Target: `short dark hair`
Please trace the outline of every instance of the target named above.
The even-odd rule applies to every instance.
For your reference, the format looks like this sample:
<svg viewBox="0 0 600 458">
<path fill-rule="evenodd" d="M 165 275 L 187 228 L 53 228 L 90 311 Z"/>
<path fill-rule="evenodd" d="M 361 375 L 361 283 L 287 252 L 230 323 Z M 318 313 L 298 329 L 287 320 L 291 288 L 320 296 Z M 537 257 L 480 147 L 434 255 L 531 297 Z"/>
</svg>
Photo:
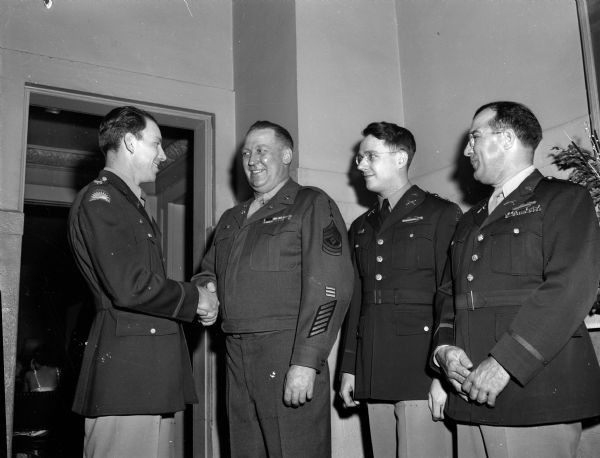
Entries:
<svg viewBox="0 0 600 458">
<path fill-rule="evenodd" d="M 139 139 L 141 136 L 140 132 L 146 128 L 147 120 L 151 120 L 158 125 L 154 117 L 145 111 L 133 106 L 125 106 L 112 109 L 103 119 L 99 127 L 98 137 L 99 141 L 99 147 L 105 157 L 109 151 L 116 151 L 126 133 L 131 133 Z"/>
<path fill-rule="evenodd" d="M 542 138 L 542 129 L 537 118 L 527 106 L 516 102 L 508 101 L 496 101 L 481 106 L 475 113 L 474 118 L 480 113 L 488 108 L 495 112 L 495 116 L 488 124 L 493 129 L 502 129 L 511 128 L 523 145 L 535 150 L 539 144 Z"/>
<path fill-rule="evenodd" d="M 293 151 L 294 145 L 293 139 L 288 130 L 283 127 L 282 126 L 272 122 L 264 120 L 260 120 L 252 124 L 245 135 L 248 136 L 252 132 L 256 130 L 266 129 L 270 129 L 274 131 L 275 137 L 286 147 Z"/>
<path fill-rule="evenodd" d="M 407 129 L 392 123 L 382 121 L 380 122 L 372 122 L 361 132 L 364 137 L 370 135 L 380 140 L 383 140 L 386 145 L 392 148 L 400 149 L 406 152 L 408 156 L 407 168 L 411 163 L 416 151 L 416 143 L 413 134 Z"/>
</svg>

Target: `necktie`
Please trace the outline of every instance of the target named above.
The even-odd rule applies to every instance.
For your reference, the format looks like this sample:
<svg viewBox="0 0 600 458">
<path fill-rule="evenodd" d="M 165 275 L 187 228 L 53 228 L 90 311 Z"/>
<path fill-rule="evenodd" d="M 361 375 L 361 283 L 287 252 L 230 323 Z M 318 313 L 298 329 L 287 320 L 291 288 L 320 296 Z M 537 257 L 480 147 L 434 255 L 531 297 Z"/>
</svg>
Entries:
<svg viewBox="0 0 600 458">
<path fill-rule="evenodd" d="M 379 214 L 379 225 L 381 226 L 383 223 L 385 219 L 390 213 L 390 207 L 388 199 L 384 199 L 382 203 L 381 208 Z"/>
<path fill-rule="evenodd" d="M 488 208 L 488 214 L 491 214 L 496 207 L 497 207 L 504 198 L 504 194 L 503 193 L 502 188 L 497 188 L 493 193 L 489 201 Z"/>
</svg>

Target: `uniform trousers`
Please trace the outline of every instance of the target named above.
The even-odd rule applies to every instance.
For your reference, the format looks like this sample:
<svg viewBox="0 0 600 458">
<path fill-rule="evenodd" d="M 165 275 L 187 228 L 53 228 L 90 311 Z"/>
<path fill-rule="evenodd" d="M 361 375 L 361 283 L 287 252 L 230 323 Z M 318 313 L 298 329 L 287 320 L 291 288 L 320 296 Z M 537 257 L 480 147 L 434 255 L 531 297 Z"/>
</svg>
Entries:
<svg viewBox="0 0 600 458">
<path fill-rule="evenodd" d="M 539 426 L 515 427 L 457 424 L 457 443 L 458 457 L 465 458 L 575 458 L 581 434 L 581 423 L 556 424 Z"/>
<path fill-rule="evenodd" d="M 453 436 L 451 431 L 443 421 L 433 421 L 427 400 L 412 400 L 393 403 L 367 403 L 370 432 L 374 458 L 388 458 L 392 457 L 405 458 L 453 458 Z"/>
<path fill-rule="evenodd" d="M 145 458 L 175 458 L 175 443 L 174 436 L 175 432 L 173 416 L 148 415 L 124 415 L 122 416 L 104 416 L 85 419 L 84 458 L 106 458 L 110 457 Z"/>
<path fill-rule="evenodd" d="M 330 386 L 328 365 L 324 365 L 316 377 L 312 400 L 299 407 L 288 407 L 283 403 L 285 376 L 289 368 L 295 334 L 292 330 L 261 333 L 239 334 L 228 334 L 226 340 L 227 362 L 227 405 L 231 453 L 231 457 L 236 458 L 242 457 L 255 458 L 267 457 L 330 458 L 331 454 Z"/>
</svg>

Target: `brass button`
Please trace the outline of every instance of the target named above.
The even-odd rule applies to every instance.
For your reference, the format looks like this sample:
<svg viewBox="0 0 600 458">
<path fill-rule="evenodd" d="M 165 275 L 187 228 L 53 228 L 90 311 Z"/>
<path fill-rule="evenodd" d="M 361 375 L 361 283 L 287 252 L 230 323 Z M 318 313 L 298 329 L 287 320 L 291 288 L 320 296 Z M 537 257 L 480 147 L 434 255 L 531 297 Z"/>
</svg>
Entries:
<svg viewBox="0 0 600 458">
<path fill-rule="evenodd" d="M 381 281 L 382 280 L 382 276 L 381 274 L 377 274 L 376 273 L 375 278 L 377 281 Z"/>
<path fill-rule="evenodd" d="M 377 262 L 381 263 L 383 261 L 383 257 L 381 256 L 377 256 L 376 259 Z"/>
<path fill-rule="evenodd" d="M 382 239 L 378 239 L 376 243 L 379 245 L 383 245 L 384 244 L 384 240 Z"/>
<path fill-rule="evenodd" d="M 471 258 L 473 262 L 474 261 L 477 261 L 479 258 L 477 254 L 473 254 Z"/>
<path fill-rule="evenodd" d="M 477 240 L 480 242 L 484 240 L 484 235 L 482 234 L 480 234 L 477 236 Z"/>
<path fill-rule="evenodd" d="M 466 278 L 468 279 L 466 280 L 470 282 L 473 281 L 474 277 L 472 274 L 468 274 Z"/>
<path fill-rule="evenodd" d="M 428 326 L 424 326 L 423 330 L 426 332 L 430 331 L 429 330 L 429 327 Z"/>
<path fill-rule="evenodd" d="M 514 234 L 516 235 L 520 233 L 520 232 L 519 228 L 514 228 L 513 231 Z"/>
<path fill-rule="evenodd" d="M 156 333 L 156 329 L 155 328 L 151 328 L 150 331 L 151 334 L 155 334 Z"/>
</svg>

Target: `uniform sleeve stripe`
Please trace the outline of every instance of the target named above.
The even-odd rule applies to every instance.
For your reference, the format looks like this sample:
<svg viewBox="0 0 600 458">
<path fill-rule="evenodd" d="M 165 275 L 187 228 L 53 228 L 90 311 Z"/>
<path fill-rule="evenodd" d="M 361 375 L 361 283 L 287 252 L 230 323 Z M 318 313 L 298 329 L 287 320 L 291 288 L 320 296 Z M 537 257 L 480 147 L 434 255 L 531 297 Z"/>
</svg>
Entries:
<svg viewBox="0 0 600 458">
<path fill-rule="evenodd" d="M 532 345 L 521 336 L 513 332 L 509 331 L 509 334 L 522 346 L 531 354 L 538 360 L 543 363 L 545 363 L 545 360 L 542 354 Z"/>
<path fill-rule="evenodd" d="M 312 337 L 323 333 L 327 331 L 330 322 L 333 315 L 337 301 L 332 301 L 325 304 L 322 304 L 317 311 L 310 330 L 307 337 Z"/>
<path fill-rule="evenodd" d="M 178 284 L 180 288 L 180 298 L 178 303 L 172 315 L 172 317 L 177 317 L 183 304 L 185 297 L 185 291 L 183 285 L 179 282 Z"/>
</svg>

